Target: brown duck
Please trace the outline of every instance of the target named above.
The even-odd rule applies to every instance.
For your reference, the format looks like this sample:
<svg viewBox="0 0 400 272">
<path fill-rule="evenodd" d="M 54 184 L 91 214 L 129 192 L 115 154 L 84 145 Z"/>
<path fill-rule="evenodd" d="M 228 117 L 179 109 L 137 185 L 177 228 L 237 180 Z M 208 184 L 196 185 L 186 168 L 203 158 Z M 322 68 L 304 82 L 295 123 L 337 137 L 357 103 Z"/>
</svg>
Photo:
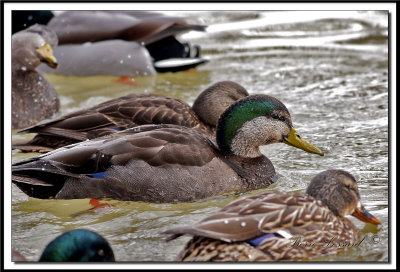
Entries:
<svg viewBox="0 0 400 272">
<path fill-rule="evenodd" d="M 90 108 L 76 111 L 22 130 L 20 132 L 37 134 L 31 141 L 16 143 L 12 147 L 23 151 L 30 152 L 34 151 L 45 152 L 70 144 L 81 141 L 95 138 L 129 128 L 146 124 L 174 124 L 197 129 L 209 136 L 215 136 L 215 128 L 219 117 L 228 106 L 239 99 L 248 96 L 248 92 L 239 84 L 229 81 L 222 81 L 212 85 L 202 92 L 195 101 L 192 108 L 182 100 L 167 96 L 152 94 L 133 94 L 110 100 Z"/>
<path fill-rule="evenodd" d="M 56 34 L 45 26 L 36 24 L 22 31 L 13 34 L 12 39 L 12 128 L 15 129 L 27 127 L 52 116 L 59 111 L 59 101 L 58 94 L 50 83 L 40 74 L 35 69 L 39 64 L 44 63 L 53 68 L 57 68 L 58 64 L 53 54 L 53 49 L 57 44 L 57 38 Z"/>
<path fill-rule="evenodd" d="M 290 115 L 284 104 L 277 99 L 267 95 L 251 95 L 237 101 L 226 109 L 219 119 L 216 131 L 216 142 L 195 129 L 176 125 L 145 125 L 127 129 L 123 131 L 60 148 L 43 155 L 18 162 L 12 165 L 12 181 L 24 192 L 30 196 L 38 198 L 72 199 L 77 198 L 111 198 L 121 200 L 156 202 L 189 202 L 230 191 L 243 191 L 266 187 L 276 180 L 275 170 L 270 160 L 261 153 L 259 147 L 263 145 L 282 142 L 315 154 L 324 155 L 320 150 L 300 137 L 293 127 Z"/>
<path fill-rule="evenodd" d="M 178 261 L 203 261 L 208 262 L 227 261 L 231 262 L 244 261 L 300 261 L 331 254 L 335 254 L 347 247 L 356 246 L 361 242 L 357 229 L 349 219 L 345 218 L 346 215 L 352 215 L 365 222 L 375 224 L 382 224 L 379 220 L 367 212 L 361 203 L 356 180 L 350 173 L 342 170 L 328 170 L 317 175 L 311 182 L 305 194 L 286 193 L 277 191 L 269 191 L 256 195 L 239 199 L 229 204 L 217 213 L 191 226 L 181 227 L 165 231 L 164 234 L 174 234 L 168 240 L 174 239 L 187 233 L 194 236 L 186 245 L 179 255 Z"/>
</svg>

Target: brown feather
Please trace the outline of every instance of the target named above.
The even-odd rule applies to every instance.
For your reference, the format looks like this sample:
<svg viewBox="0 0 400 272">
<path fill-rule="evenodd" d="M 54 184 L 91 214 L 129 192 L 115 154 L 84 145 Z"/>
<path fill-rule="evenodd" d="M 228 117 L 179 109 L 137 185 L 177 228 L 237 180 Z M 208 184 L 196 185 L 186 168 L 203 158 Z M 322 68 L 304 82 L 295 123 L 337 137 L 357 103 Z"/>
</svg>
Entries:
<svg viewBox="0 0 400 272">
<path fill-rule="evenodd" d="M 202 119 L 197 114 L 187 103 L 179 99 L 162 95 L 148 94 L 131 94 L 110 100 L 87 109 L 79 110 L 19 131 L 25 133 L 38 133 L 32 140 L 13 144 L 13 148 L 23 151 L 46 151 L 88 139 L 92 139 L 117 132 L 112 127 L 122 130 L 140 125 L 151 124 L 173 124 L 197 129 L 207 136 L 214 136 L 216 123 L 211 124 L 208 122 L 203 121 L 209 119 L 208 115 L 220 115 L 229 104 L 242 97 L 248 95 L 244 88 L 238 84 L 224 81 L 214 84 L 204 91 L 209 95 L 204 98 L 196 100 L 196 105 L 204 102 L 205 106 L 200 107 Z M 213 105 L 207 105 L 207 101 L 200 100 L 213 100 Z M 208 109 L 208 114 L 203 112 Z M 221 105 L 217 104 L 220 99 Z M 30 150 L 31 145 L 34 149 Z"/>
</svg>

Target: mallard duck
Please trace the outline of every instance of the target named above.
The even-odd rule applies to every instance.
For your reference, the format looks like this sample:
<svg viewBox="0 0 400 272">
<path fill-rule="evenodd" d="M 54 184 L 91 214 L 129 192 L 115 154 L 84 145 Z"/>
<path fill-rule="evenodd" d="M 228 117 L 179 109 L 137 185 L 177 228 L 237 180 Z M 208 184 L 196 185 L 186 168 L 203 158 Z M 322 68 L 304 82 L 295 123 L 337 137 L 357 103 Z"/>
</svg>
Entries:
<svg viewBox="0 0 400 272">
<path fill-rule="evenodd" d="M 113 133 L 128 128 L 146 124 L 174 124 L 198 129 L 208 136 L 214 136 L 218 118 L 229 105 L 241 98 L 248 96 L 247 90 L 239 84 L 229 81 L 221 81 L 210 86 L 199 95 L 195 101 L 192 108 L 184 101 L 168 96 L 153 94 L 133 94 L 113 99 L 87 109 L 79 110 L 19 131 L 26 133 L 38 133 L 32 140 L 13 144 L 13 148 L 29 152 L 33 151 L 46 152 L 67 145 Z"/>
<path fill-rule="evenodd" d="M 251 95 L 237 101 L 226 109 L 219 119 L 216 131 L 216 143 L 197 130 L 177 125 L 144 125 L 101 137 L 60 148 L 38 157 L 31 158 L 12 164 L 12 181 L 24 192 L 31 197 L 40 198 L 70 199 L 79 198 L 111 198 L 121 200 L 156 202 L 189 202 L 234 190 L 249 190 L 266 187 L 276 180 L 275 171 L 271 161 L 260 152 L 259 146 L 275 143 L 283 142 L 312 153 L 323 155 L 322 151 L 299 136 L 293 127 L 289 112 L 283 103 L 273 97 L 266 95 Z"/>
<path fill-rule="evenodd" d="M 115 262 L 113 251 L 107 240 L 96 232 L 83 229 L 76 229 L 64 233 L 57 237 L 48 244 L 44 250 L 38 262 Z M 15 251 L 13 251 L 13 261 L 18 262 L 27 261 L 22 255 Z"/>
<path fill-rule="evenodd" d="M 356 246 L 360 243 L 357 229 L 349 219 L 345 218 L 346 215 L 352 215 L 364 222 L 375 224 L 382 224 L 379 220 L 365 210 L 361 202 L 356 180 L 351 174 L 343 170 L 327 170 L 314 177 L 308 187 L 305 194 L 298 194 L 275 191 L 268 191 L 252 196 L 239 199 L 227 205 L 217 213 L 193 225 L 171 229 L 164 232 L 164 234 L 173 234 L 168 240 L 172 240 L 185 234 L 189 234 L 194 236 L 186 245 L 179 255 L 178 261 L 204 261 L 208 262 L 221 261 L 299 261 L 336 253 L 348 247 Z"/>
<path fill-rule="evenodd" d="M 59 45 L 54 52 L 60 64 L 60 70 L 49 70 L 45 66 L 40 67 L 40 72 L 80 76 L 105 75 L 135 76 L 150 75 L 160 72 L 173 72 L 190 69 L 209 60 L 200 57 L 200 47 L 179 42 L 174 36 L 180 33 L 191 30 L 204 31 L 205 27 L 201 25 L 187 24 L 182 18 L 167 16 L 160 13 L 141 11 L 66 11 L 52 18 L 47 26 L 56 32 L 59 39 Z"/>
<path fill-rule="evenodd" d="M 52 50 L 57 44 L 57 38 L 54 32 L 44 26 L 36 24 L 22 31 L 15 33 L 12 37 L 12 128 L 15 129 L 26 127 L 32 125 L 57 113 L 59 109 L 59 101 L 58 94 L 50 83 L 40 74 L 35 69 L 40 63 L 44 63 L 53 68 L 57 68 L 58 66 L 56 59 L 53 55 Z"/>
</svg>

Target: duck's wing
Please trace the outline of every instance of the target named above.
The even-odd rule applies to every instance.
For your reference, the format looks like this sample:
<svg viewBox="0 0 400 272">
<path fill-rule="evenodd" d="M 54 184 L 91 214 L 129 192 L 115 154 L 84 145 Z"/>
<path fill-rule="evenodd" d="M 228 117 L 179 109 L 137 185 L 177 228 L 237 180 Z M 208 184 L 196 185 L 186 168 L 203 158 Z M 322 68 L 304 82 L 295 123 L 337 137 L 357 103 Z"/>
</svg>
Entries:
<svg viewBox="0 0 400 272">
<path fill-rule="evenodd" d="M 152 124 L 174 124 L 189 127 L 198 128 L 202 127 L 202 123 L 187 103 L 181 100 L 161 95 L 143 94 L 133 94 L 108 101 L 88 109 L 83 109 L 25 129 L 20 131 L 26 133 L 38 133 L 35 138 L 27 142 L 19 143 L 14 143 L 13 148 L 28 150 L 31 147 L 56 148 L 76 142 L 99 137 L 139 125 Z"/>
<path fill-rule="evenodd" d="M 92 42 L 111 39 L 123 39 L 132 41 L 143 42 L 147 44 L 157 41 L 171 35 L 174 35 L 180 32 L 190 30 L 199 30 L 204 31 L 204 26 L 188 24 L 179 18 L 167 16 L 155 13 L 149 13 L 147 16 L 143 11 L 142 13 L 134 12 L 102 11 L 67 11 L 53 18 L 47 25 L 57 32 L 60 44 L 71 43 L 77 43 Z"/>
<path fill-rule="evenodd" d="M 54 197 L 61 189 L 69 178 L 74 178 L 83 183 L 87 180 L 94 181 L 104 179 L 106 172 L 117 167 L 123 168 L 132 162 L 140 161 L 152 167 L 167 167 L 172 165 L 189 166 L 203 166 L 212 160 L 215 156 L 213 149 L 207 139 L 195 131 L 184 127 L 169 125 L 148 125 L 130 129 L 90 141 L 86 141 L 64 147 L 53 151 L 41 156 L 27 159 L 12 165 L 12 180 L 27 194 L 34 197 L 45 198 Z M 122 182 L 115 178 L 116 183 Z"/>
<path fill-rule="evenodd" d="M 228 242 L 251 240 L 266 233 L 283 235 L 286 238 L 320 227 L 320 223 L 329 221 L 333 215 L 322 203 L 309 196 L 305 195 L 290 194 L 274 191 L 268 191 L 261 194 L 236 200 L 225 207 L 215 214 L 195 224 L 184 227 L 180 227 L 165 231 L 164 234 L 174 234 L 168 239 L 174 239 L 184 234 L 188 234 L 222 240 Z"/>
</svg>

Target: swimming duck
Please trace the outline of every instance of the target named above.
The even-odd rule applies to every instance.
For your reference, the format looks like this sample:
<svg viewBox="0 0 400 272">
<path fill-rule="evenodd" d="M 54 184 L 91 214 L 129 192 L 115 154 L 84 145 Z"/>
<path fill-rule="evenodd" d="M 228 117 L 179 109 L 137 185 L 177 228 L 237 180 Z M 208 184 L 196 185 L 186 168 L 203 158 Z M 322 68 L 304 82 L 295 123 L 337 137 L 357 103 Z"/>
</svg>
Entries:
<svg viewBox="0 0 400 272">
<path fill-rule="evenodd" d="M 216 131 L 216 142 L 194 129 L 175 125 L 144 125 L 101 137 L 60 148 L 38 157 L 34 157 L 12 164 L 12 180 L 23 192 L 32 197 L 39 198 L 71 199 L 78 198 L 111 198 L 121 200 L 156 202 L 189 202 L 234 190 L 250 190 L 266 187 L 276 180 L 275 171 L 271 161 L 260 152 L 259 146 L 282 142 L 316 154 L 323 155 L 322 151 L 299 136 L 293 127 L 289 112 L 283 103 L 273 97 L 266 95 L 251 95 L 237 101 L 226 109 L 219 119 Z"/>
<path fill-rule="evenodd" d="M 32 140 L 13 144 L 13 148 L 28 152 L 36 151 L 47 152 L 59 147 L 113 133 L 128 128 L 146 124 L 174 124 L 198 129 L 208 136 L 215 136 L 215 130 L 219 117 L 228 106 L 239 99 L 249 95 L 246 89 L 239 84 L 231 81 L 221 81 L 210 86 L 199 95 L 195 101 L 192 108 L 184 101 L 172 97 L 154 94 L 133 94 L 113 99 L 87 109 L 79 110 L 19 131 L 26 133 L 38 133 Z"/>
<path fill-rule="evenodd" d="M 57 113 L 59 109 L 59 101 L 58 94 L 50 83 L 39 73 L 35 69 L 40 63 L 44 63 L 53 69 L 58 67 L 56 59 L 53 55 L 53 49 L 57 44 L 57 35 L 45 26 L 36 24 L 22 31 L 16 33 L 12 35 L 12 129 L 23 128 L 32 125 Z"/>
<path fill-rule="evenodd" d="M 239 199 L 227 205 L 217 213 L 193 225 L 175 228 L 165 231 L 164 234 L 172 234 L 168 240 L 177 238 L 187 233 L 194 236 L 180 253 L 178 259 L 180 261 L 204 261 L 208 262 L 221 261 L 299 261 L 336 253 L 348 247 L 356 246 L 360 243 L 358 231 L 351 221 L 344 216 L 352 215 L 364 222 L 375 224 L 382 224 L 379 220 L 365 210 L 361 202 L 356 180 L 351 174 L 343 170 L 334 169 L 322 172 L 313 178 L 307 189 L 305 194 L 298 194 L 275 191 L 268 191 L 252 196 Z"/>
<path fill-rule="evenodd" d="M 66 11 L 50 19 L 48 24 L 49 28 L 56 32 L 59 39 L 59 45 L 54 52 L 60 64 L 60 69 L 56 70 L 49 69 L 44 66 L 40 67 L 40 72 L 80 76 L 105 75 L 136 76 L 153 75 L 157 72 L 175 72 L 190 69 L 209 60 L 200 57 L 200 47 L 179 42 L 175 36 L 180 33 L 192 30 L 197 31 L 205 31 L 205 26 L 186 23 L 182 18 L 167 16 L 160 13 L 141 11 Z"/>
<path fill-rule="evenodd" d="M 44 250 L 38 262 L 115 262 L 113 251 L 107 240 L 97 233 L 96 232 L 83 229 L 76 229 L 64 233 L 57 237 L 48 244 Z M 13 261 L 17 262 L 28 261 L 17 252 L 13 250 Z"/>
</svg>

